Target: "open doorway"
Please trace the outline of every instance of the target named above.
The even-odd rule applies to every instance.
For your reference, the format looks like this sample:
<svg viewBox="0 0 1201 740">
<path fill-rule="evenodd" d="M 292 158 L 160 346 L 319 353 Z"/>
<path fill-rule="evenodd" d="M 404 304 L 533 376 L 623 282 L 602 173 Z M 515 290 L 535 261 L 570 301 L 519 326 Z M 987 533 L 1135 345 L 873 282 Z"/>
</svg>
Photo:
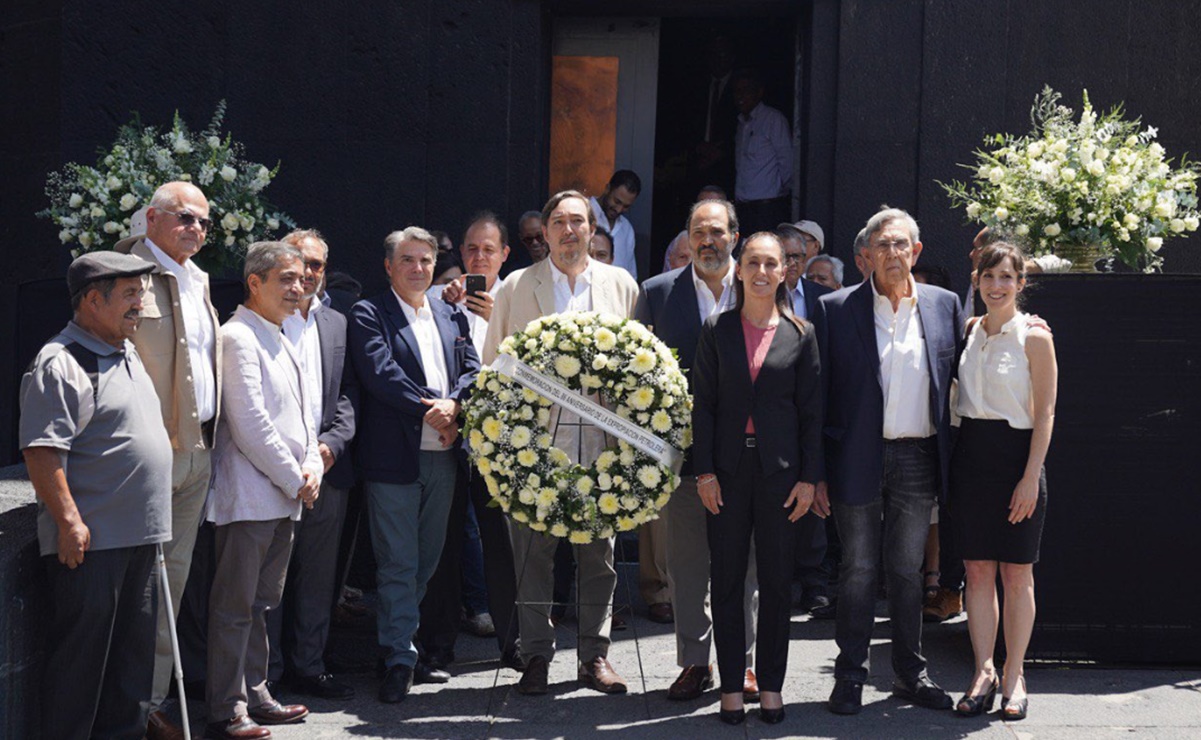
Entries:
<svg viewBox="0 0 1201 740">
<path fill-rule="evenodd" d="M 683 228 L 688 210 L 704 186 L 718 186 L 734 200 L 734 135 L 738 113 L 733 101 L 732 72 L 741 68 L 755 69 L 764 81 L 763 103 L 785 114 L 796 141 L 794 122 L 798 18 L 792 17 L 718 18 L 661 18 L 655 139 L 654 199 L 652 214 L 650 261 L 652 275 L 662 270 L 668 245 Z"/>
</svg>

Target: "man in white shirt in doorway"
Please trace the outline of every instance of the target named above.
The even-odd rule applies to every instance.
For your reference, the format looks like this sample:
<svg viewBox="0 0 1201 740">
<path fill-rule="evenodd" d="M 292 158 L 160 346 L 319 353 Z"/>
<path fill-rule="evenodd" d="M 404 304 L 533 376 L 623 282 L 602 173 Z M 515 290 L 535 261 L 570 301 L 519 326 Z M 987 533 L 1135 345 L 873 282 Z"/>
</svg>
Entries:
<svg viewBox="0 0 1201 740">
<path fill-rule="evenodd" d="M 743 223 L 744 234 L 750 235 L 760 231 L 773 230 L 777 224 L 790 220 L 790 197 L 795 160 L 791 131 L 787 118 L 779 111 L 763 103 L 765 88 L 763 80 L 756 70 L 744 69 L 734 73 L 733 88 L 734 100 L 739 112 L 735 141 L 735 203 Z"/>
<path fill-rule="evenodd" d="M 613 265 L 624 269 L 636 280 L 638 279 L 635 250 L 635 235 L 633 227 L 629 220 L 624 214 L 633 206 L 641 191 L 641 181 L 638 175 L 630 170 L 619 170 L 614 172 L 599 199 L 594 196 L 589 199 L 590 206 L 595 215 L 597 224 L 611 235 L 613 244 Z"/>
</svg>

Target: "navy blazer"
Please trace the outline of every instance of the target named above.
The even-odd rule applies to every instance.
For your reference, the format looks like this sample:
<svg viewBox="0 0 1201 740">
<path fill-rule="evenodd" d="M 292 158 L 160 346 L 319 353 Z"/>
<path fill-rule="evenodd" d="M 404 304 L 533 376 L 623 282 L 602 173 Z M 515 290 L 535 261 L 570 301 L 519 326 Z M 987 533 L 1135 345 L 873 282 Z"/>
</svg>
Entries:
<svg viewBox="0 0 1201 740">
<path fill-rule="evenodd" d="M 803 288 L 803 295 L 806 306 L 807 317 L 812 320 L 818 310 L 818 304 L 821 296 L 834 292 L 830 288 L 802 277 L 800 278 Z"/>
<path fill-rule="evenodd" d="M 416 337 L 393 291 L 388 290 L 374 297 L 360 301 L 352 309 L 348 331 L 351 359 L 362 397 L 355 457 L 364 480 L 405 485 L 414 482 L 419 474 L 419 453 L 423 418 L 429 407 L 422 403 L 422 398 L 438 398 L 439 394 L 427 386 Z M 480 368 L 465 315 L 441 301 L 427 300 L 442 341 L 450 389 L 449 398 L 462 402 L 468 397 Z"/>
<path fill-rule="evenodd" d="M 316 420 L 318 427 L 318 442 L 326 444 L 335 458 L 334 464 L 323 478 L 336 488 L 347 490 L 355 484 L 354 467 L 351 461 L 351 443 L 355 435 L 358 391 L 354 373 L 345 371 L 346 358 L 347 318 L 323 300 L 323 306 L 314 314 L 320 344 L 323 385 L 322 419 Z"/>
<path fill-rule="evenodd" d="M 824 422 L 825 474 L 831 501 L 851 505 L 864 505 L 879 499 L 883 464 L 883 393 L 874 319 L 873 290 L 868 281 L 821 297 L 815 318 L 820 354 L 825 403 Z M 916 289 L 930 380 L 930 413 L 936 429 L 941 476 L 940 495 L 946 496 L 951 445 L 949 393 L 963 343 L 963 317 L 958 297 L 948 290 L 918 283 Z"/>
<path fill-rule="evenodd" d="M 702 328 L 692 267 L 688 265 L 656 276 L 645 281 L 641 286 L 634 313 L 634 318 L 652 329 L 655 335 L 670 348 L 677 351 L 679 363 L 691 385 L 693 381 L 691 372 Z M 680 472 L 684 475 L 692 475 L 691 455 L 687 455 Z"/>
</svg>

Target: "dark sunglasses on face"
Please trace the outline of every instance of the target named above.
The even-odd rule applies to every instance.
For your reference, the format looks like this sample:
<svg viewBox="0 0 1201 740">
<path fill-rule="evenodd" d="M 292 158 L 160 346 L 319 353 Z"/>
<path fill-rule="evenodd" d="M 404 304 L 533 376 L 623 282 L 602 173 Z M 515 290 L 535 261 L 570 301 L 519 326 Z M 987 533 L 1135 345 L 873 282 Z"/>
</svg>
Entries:
<svg viewBox="0 0 1201 740">
<path fill-rule="evenodd" d="M 190 227 L 194 224 L 199 224 L 200 229 L 206 232 L 211 229 L 213 222 L 210 218 L 198 217 L 188 211 L 174 212 L 163 210 L 162 212 L 176 217 L 184 227 Z"/>
<path fill-rule="evenodd" d="M 304 262 L 304 266 L 308 269 L 314 272 L 319 272 L 325 269 L 326 265 L 325 261 L 315 260 L 309 260 Z"/>
</svg>

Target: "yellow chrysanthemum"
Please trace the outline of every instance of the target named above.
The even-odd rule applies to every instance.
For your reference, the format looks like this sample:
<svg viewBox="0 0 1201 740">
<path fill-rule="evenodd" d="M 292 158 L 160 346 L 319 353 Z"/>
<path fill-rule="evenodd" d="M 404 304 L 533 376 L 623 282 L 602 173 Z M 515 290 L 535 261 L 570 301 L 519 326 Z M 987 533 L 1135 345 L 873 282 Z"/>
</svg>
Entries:
<svg viewBox="0 0 1201 740">
<path fill-rule="evenodd" d="M 498 441 L 503 430 L 503 423 L 494 417 L 488 417 L 482 424 L 482 430 L 484 435 L 493 442 Z"/>
<path fill-rule="evenodd" d="M 537 461 L 538 457 L 536 453 L 529 449 L 522 449 L 517 456 L 517 460 L 519 464 L 525 467 L 532 467 Z"/>
<path fill-rule="evenodd" d="M 662 475 L 658 467 L 649 466 L 642 466 L 638 471 L 638 480 L 643 486 L 649 489 L 653 489 L 657 487 L 662 479 Z"/>
<path fill-rule="evenodd" d="M 528 427 L 518 426 L 514 428 L 510 438 L 510 444 L 515 448 L 520 449 L 526 447 L 530 442 L 532 438 L 532 433 Z"/>
<path fill-rule="evenodd" d="M 606 515 L 614 515 L 620 511 L 620 504 L 617 496 L 611 493 L 607 493 L 600 496 L 597 502 L 598 507 L 601 512 Z"/>
<path fill-rule="evenodd" d="M 554 365 L 556 373 L 563 378 L 570 378 L 580 373 L 581 368 L 581 364 L 579 359 L 573 356 L 567 355 L 560 355 L 555 360 Z"/>
<path fill-rule="evenodd" d="M 651 388 L 643 386 L 628 395 L 626 399 L 629 406 L 638 411 L 644 411 L 648 409 L 654 401 L 655 396 L 654 392 Z"/>
<path fill-rule="evenodd" d="M 569 541 L 574 544 L 589 544 L 593 541 L 593 537 L 590 532 L 582 531 L 571 532 L 569 537 Z"/>
</svg>

